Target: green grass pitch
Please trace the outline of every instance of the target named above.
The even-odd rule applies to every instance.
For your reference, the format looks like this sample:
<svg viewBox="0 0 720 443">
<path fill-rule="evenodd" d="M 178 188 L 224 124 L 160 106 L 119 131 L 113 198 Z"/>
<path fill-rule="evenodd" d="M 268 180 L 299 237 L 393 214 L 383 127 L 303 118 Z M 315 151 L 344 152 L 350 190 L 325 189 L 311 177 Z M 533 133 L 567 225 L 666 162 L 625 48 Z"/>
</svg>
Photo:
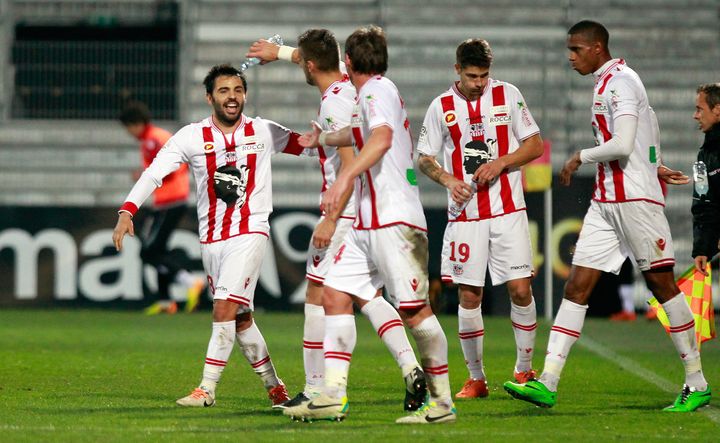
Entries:
<svg viewBox="0 0 720 443">
<path fill-rule="evenodd" d="M 360 441 L 464 442 L 475 441 L 659 441 L 682 440 L 700 442 L 716 440 L 720 429 L 720 408 L 714 405 L 692 414 L 670 414 L 659 411 L 672 401 L 681 388 L 683 369 L 669 339 L 656 322 L 615 323 L 588 318 L 580 340 L 574 347 L 563 374 L 556 407 L 546 410 L 510 398 L 500 386 L 513 375 L 514 342 L 508 318 L 485 318 L 485 365 L 491 391 L 488 399 L 457 401 L 458 422 L 450 425 L 401 426 L 393 423 L 402 414 L 403 385 L 399 370 L 366 319 L 358 314 L 358 344 L 353 355 L 349 384 L 350 412 L 345 422 L 296 423 L 271 410 L 262 385 L 236 347 L 217 390 L 217 403 L 213 408 L 185 409 L 175 406 L 175 399 L 187 394 L 199 381 L 210 331 L 210 313 L 149 317 L 140 313 L 91 310 L 0 310 L 0 442 L 72 441 L 115 442 L 138 441 L 302 441 L 328 443 Z M 266 338 L 274 362 L 292 397 L 304 384 L 302 357 L 302 316 L 298 313 L 257 313 L 257 322 Z M 467 375 L 458 341 L 456 317 L 440 317 L 449 341 L 451 386 L 456 393 Z M 704 372 L 716 394 L 715 405 L 720 405 L 720 343 L 716 339 L 703 345 Z M 540 325 L 534 367 L 541 368 L 548 335 L 548 324 Z"/>
</svg>

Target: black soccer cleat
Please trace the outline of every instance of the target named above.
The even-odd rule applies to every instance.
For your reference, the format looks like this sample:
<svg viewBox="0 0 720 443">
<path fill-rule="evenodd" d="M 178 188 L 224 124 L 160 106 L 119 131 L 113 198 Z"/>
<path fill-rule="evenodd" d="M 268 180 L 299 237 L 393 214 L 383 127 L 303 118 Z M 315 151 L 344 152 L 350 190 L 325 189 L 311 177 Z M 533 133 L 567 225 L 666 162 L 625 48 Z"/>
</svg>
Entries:
<svg viewBox="0 0 720 443">
<path fill-rule="evenodd" d="M 404 403 L 404 410 L 409 411 L 418 411 L 426 401 L 427 393 L 427 385 L 424 373 L 420 367 L 417 367 L 405 377 L 406 387 L 406 393 Z"/>
</svg>

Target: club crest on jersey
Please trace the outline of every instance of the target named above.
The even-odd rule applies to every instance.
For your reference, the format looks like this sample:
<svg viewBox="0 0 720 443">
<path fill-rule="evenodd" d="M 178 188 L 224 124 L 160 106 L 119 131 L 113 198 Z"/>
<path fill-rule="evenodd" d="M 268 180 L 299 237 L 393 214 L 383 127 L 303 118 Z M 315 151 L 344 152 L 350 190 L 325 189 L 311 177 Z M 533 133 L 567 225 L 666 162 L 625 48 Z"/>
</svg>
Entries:
<svg viewBox="0 0 720 443">
<path fill-rule="evenodd" d="M 461 276 L 463 273 L 464 272 L 463 265 L 459 264 L 453 264 L 453 274 L 457 276 Z"/>
<path fill-rule="evenodd" d="M 215 148 L 213 143 L 212 143 L 209 142 L 204 144 L 203 149 L 205 153 L 209 153 L 213 152 Z"/>
<path fill-rule="evenodd" d="M 444 113 L 444 119 L 445 123 L 448 127 L 457 124 L 457 116 L 454 111 L 448 111 Z"/>
</svg>

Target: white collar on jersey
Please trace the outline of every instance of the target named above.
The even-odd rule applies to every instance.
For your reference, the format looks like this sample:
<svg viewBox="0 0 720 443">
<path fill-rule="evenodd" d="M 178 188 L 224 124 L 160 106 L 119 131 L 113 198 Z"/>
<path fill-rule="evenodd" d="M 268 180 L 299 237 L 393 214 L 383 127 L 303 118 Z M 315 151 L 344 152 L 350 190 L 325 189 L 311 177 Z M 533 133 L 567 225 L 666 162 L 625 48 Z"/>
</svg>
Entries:
<svg viewBox="0 0 720 443">
<path fill-rule="evenodd" d="M 597 70 L 593 73 L 593 77 L 596 82 L 614 67 L 618 64 L 624 64 L 624 60 L 617 58 L 615 59 L 610 59 L 605 63 Z"/>
</svg>

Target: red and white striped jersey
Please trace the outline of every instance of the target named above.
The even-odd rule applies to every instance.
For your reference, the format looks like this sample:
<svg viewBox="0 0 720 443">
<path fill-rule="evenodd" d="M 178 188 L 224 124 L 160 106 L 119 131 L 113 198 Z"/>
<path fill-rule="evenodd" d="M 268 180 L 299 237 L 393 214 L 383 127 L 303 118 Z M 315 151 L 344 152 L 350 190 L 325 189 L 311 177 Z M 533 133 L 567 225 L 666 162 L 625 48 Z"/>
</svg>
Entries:
<svg viewBox="0 0 720 443">
<path fill-rule="evenodd" d="M 160 183 L 165 176 L 176 170 L 184 163 L 189 163 L 197 185 L 197 205 L 200 243 L 210 243 L 249 233 L 260 233 L 268 236 L 269 228 L 268 218 L 272 210 L 271 154 L 283 152 L 299 156 L 304 150 L 297 142 L 299 135 L 274 122 L 260 118 L 252 118 L 242 115 L 240 124 L 232 134 L 224 134 L 214 123 L 212 117 L 188 125 L 179 130 L 160 151 L 128 196 L 122 208 L 133 214 Z M 233 204 L 227 204 L 215 195 L 214 184 L 214 172 L 223 165 L 231 165 L 243 171 L 243 179 L 239 189 L 244 189 L 244 197 Z"/>
<path fill-rule="evenodd" d="M 540 132 L 520 91 L 510 83 L 489 79 L 481 97 L 471 102 L 459 91 L 456 83 L 448 90 L 433 100 L 427 111 L 418 142 L 419 153 L 435 157 L 443 150 L 444 168 L 455 177 L 470 184 L 477 162 L 474 157 L 483 156 L 482 162 L 493 160 L 516 151 L 522 141 Z M 455 218 L 448 214 L 450 221 L 468 221 L 492 218 L 525 209 L 525 205 L 520 167 L 502 171 L 498 178 L 488 186 L 480 187 L 463 211 Z M 486 149 L 480 154 L 475 150 L 478 145 Z M 454 203 L 448 192 L 448 204 Z"/>
<path fill-rule="evenodd" d="M 355 229 L 375 229 L 400 224 L 423 230 L 427 229 L 416 180 L 413 157 L 414 150 L 404 103 L 396 87 L 392 81 L 382 76 L 372 76 L 361 88 L 358 92 L 357 102 L 353 111 L 351 124 L 355 148 L 360 151 L 370 136 L 372 130 L 382 126 L 388 126 L 393 130 L 392 145 L 379 161 L 356 179 L 355 185 L 356 211 Z"/>
<path fill-rule="evenodd" d="M 350 125 L 350 121 L 356 100 L 356 90 L 346 75 L 342 81 L 337 81 L 330 85 L 322 95 L 318 116 L 318 121 L 324 131 L 336 131 Z M 335 181 L 342 162 L 335 146 L 322 146 L 317 149 L 323 180 L 320 202 L 325 192 Z M 353 194 L 347 204 L 342 216 L 355 219 L 355 200 Z"/>
<path fill-rule="evenodd" d="M 628 67 L 622 59 L 612 59 L 604 64 L 599 70 L 594 73 L 595 85 L 592 106 L 592 126 L 597 146 L 612 139 L 615 119 L 622 115 L 631 115 L 637 117 L 638 125 L 633 150 L 628 158 L 597 163 L 596 182 L 592 199 L 601 202 L 620 202 L 642 200 L 664 205 L 664 197 L 657 176 L 659 145 L 656 132 L 653 128 L 654 123 L 645 88 L 637 73 Z"/>
</svg>

